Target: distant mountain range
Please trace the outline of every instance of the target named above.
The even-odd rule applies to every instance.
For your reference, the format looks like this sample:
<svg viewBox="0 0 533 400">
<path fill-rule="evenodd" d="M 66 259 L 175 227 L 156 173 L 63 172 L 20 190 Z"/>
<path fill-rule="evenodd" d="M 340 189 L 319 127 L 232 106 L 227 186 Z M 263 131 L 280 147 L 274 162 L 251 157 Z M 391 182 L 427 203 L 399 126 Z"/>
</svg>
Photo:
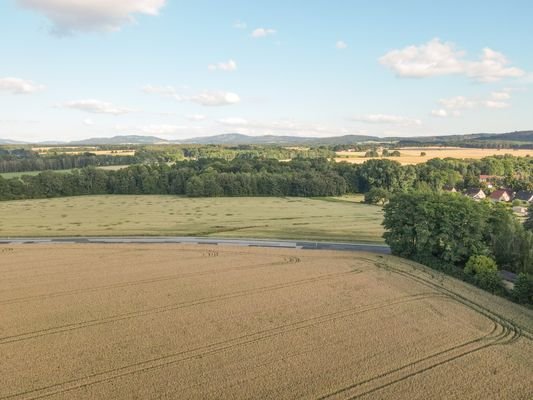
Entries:
<svg viewBox="0 0 533 400">
<path fill-rule="evenodd" d="M 527 144 L 533 144 L 533 131 L 520 131 L 507 133 L 495 134 L 484 133 L 461 135 L 447 135 L 423 137 L 390 137 L 382 138 L 374 136 L 356 135 L 349 135 L 333 137 L 323 137 L 319 138 L 313 137 L 266 135 L 260 136 L 251 136 L 235 133 L 231 133 L 205 137 L 200 137 L 182 140 L 168 140 L 152 136 L 131 135 L 95 138 L 69 142 L 49 141 L 31 144 L 48 145 L 110 145 L 133 144 L 141 145 L 152 144 L 199 144 L 232 145 L 303 145 L 311 146 L 326 145 L 341 145 L 374 142 L 400 142 L 404 144 L 457 144 L 466 143 L 473 144 L 477 143 L 481 144 L 489 142 L 501 142 Z M 0 144 L 30 144 L 23 142 L 6 139 L 0 139 Z"/>
</svg>

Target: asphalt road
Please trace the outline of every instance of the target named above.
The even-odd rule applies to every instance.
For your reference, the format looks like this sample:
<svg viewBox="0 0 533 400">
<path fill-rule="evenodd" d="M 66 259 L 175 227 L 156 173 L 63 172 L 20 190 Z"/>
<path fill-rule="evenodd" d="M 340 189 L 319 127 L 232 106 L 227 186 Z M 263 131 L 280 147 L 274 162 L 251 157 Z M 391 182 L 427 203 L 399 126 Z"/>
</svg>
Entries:
<svg viewBox="0 0 533 400">
<path fill-rule="evenodd" d="M 302 241 L 278 240 L 242 239 L 229 239 L 213 238 L 191 237 L 63 237 L 59 238 L 0 238 L 0 244 L 22 244 L 55 243 L 112 244 L 121 243 L 148 244 L 169 243 L 198 244 L 233 246 L 264 247 L 267 248 L 290 248 L 303 249 L 326 250 L 349 251 L 362 251 L 381 254 L 390 254 L 390 248 L 386 245 L 359 243 L 345 243 Z"/>
</svg>

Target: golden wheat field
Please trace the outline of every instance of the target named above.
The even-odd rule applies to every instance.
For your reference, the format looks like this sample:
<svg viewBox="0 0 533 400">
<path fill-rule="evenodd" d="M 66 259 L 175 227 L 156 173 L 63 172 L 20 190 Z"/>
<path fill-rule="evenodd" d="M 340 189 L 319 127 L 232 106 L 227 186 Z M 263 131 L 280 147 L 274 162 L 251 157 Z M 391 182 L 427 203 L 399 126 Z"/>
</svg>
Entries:
<svg viewBox="0 0 533 400">
<path fill-rule="evenodd" d="M 533 312 L 417 265 L 391 256 L 306 250 L 186 245 L 71 244 L 5 245 L 0 246 L 0 399 L 348 399 L 531 399 L 533 394 Z"/>
<path fill-rule="evenodd" d="M 466 148 L 452 147 L 407 147 L 398 149 L 401 155 L 400 157 L 382 157 L 397 161 L 405 165 L 420 164 L 434 158 L 445 158 L 470 159 L 479 159 L 491 156 L 508 154 L 521 157 L 529 156 L 533 156 L 533 150 L 529 149 L 518 149 L 520 150 L 504 149 L 500 150 L 496 149 Z M 336 153 L 338 158 L 334 159 L 338 162 L 345 162 L 361 164 L 370 159 L 364 157 L 365 152 L 353 152 L 344 151 Z M 421 157 L 422 152 L 427 153 Z"/>
</svg>

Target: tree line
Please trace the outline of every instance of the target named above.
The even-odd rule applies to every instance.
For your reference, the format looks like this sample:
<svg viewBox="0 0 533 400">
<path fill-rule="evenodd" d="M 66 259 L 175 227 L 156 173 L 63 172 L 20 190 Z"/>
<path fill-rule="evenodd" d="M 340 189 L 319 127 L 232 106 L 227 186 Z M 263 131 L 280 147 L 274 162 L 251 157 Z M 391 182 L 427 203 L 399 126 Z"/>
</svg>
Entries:
<svg viewBox="0 0 533 400">
<path fill-rule="evenodd" d="M 287 163 L 274 159 L 238 157 L 231 160 L 208 158 L 179 161 L 171 165 L 163 162 L 154 162 L 130 166 L 117 171 L 106 171 L 93 168 L 84 168 L 63 174 L 46 171 L 35 176 L 8 179 L 0 178 L 0 200 L 65 196 L 87 194 L 175 194 L 193 196 L 315 196 L 341 195 L 347 193 L 366 193 L 379 188 L 387 199 L 391 194 L 415 190 L 439 191 L 448 186 L 454 186 L 459 189 L 474 186 L 480 186 L 479 174 L 501 174 L 508 187 L 518 190 L 531 190 L 533 186 L 533 159 L 505 156 L 473 161 L 435 159 L 415 166 L 403 166 L 395 161 L 384 159 L 371 159 L 360 165 L 345 163 L 336 163 L 325 158 L 315 158 L 311 159 L 297 158 Z"/>
<path fill-rule="evenodd" d="M 23 149 L 9 150 L 0 149 L 0 173 L 37 171 L 56 170 L 62 170 L 78 168 L 84 168 L 90 166 L 99 166 L 128 165 L 143 162 L 141 157 L 126 155 L 98 155 L 88 152 L 80 154 L 64 154 L 42 155 L 32 151 Z"/>
<path fill-rule="evenodd" d="M 24 148 L 16 149 L 0 148 L 0 173 L 39 171 L 56 170 L 62 170 L 95 166 L 129 165 L 138 164 L 173 162 L 189 159 L 223 159 L 229 161 L 237 158 L 248 159 L 267 159 L 288 160 L 298 158 L 331 158 L 335 155 L 333 151 L 326 147 L 308 148 L 288 148 L 276 146 L 263 146 L 245 145 L 233 146 L 211 145 L 146 145 L 128 149 L 135 150 L 135 155 L 122 155 L 118 152 L 124 149 L 112 147 L 106 150 L 118 153 L 105 155 L 97 154 L 86 151 L 79 154 L 67 154 L 68 148 L 53 148 L 43 154 Z M 74 150 L 83 150 L 83 148 L 77 148 Z"/>
<path fill-rule="evenodd" d="M 384 209 L 384 226 L 386 230 L 384 237 L 393 254 L 414 260 L 475 284 L 487 290 L 501 294 L 505 293 L 498 270 L 504 269 L 521 275 L 517 286 L 520 293 L 512 293 L 518 301 L 533 304 L 533 231 L 529 229 L 530 225 L 520 223 L 504 205 L 485 202 L 476 202 L 459 194 L 422 191 L 412 191 L 394 195 Z"/>
</svg>

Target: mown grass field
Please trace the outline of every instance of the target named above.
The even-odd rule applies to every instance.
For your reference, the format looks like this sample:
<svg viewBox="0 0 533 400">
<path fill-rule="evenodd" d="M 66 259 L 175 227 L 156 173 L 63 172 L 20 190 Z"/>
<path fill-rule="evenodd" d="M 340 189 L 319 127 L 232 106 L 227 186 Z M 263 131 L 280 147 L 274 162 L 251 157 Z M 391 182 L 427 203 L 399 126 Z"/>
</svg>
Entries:
<svg viewBox="0 0 533 400">
<path fill-rule="evenodd" d="M 24 175 L 26 175 L 35 176 L 44 171 L 27 171 L 25 172 L 18 172 L 0 173 L 0 176 L 4 178 L 4 179 L 19 178 Z M 64 170 L 56 170 L 52 172 L 61 173 L 69 173 L 73 171 L 73 169 L 68 169 Z"/>
<path fill-rule="evenodd" d="M 456 147 L 408 147 L 397 149 L 401 152 L 401 157 L 382 157 L 397 161 L 405 165 L 410 165 L 424 163 L 433 158 L 449 158 L 447 157 L 462 159 L 480 159 L 488 156 L 509 154 L 522 157 L 529 156 L 533 156 L 533 150 L 523 149 L 519 150 L 503 149 L 502 150 L 494 149 L 460 148 Z M 337 152 L 337 156 L 336 161 L 341 162 L 347 162 L 361 164 L 370 159 L 364 157 L 365 152 L 350 152 L 344 151 L 342 152 Z M 427 155 L 420 156 L 423 151 Z"/>
<path fill-rule="evenodd" d="M 281 399 L 292 398 L 315 399 L 530 399 L 533 392 L 533 310 L 529 310 L 413 263 L 388 256 L 354 253 L 214 246 L 174 245 L 0 245 L 0 398 L 13 400 L 28 399 Z"/>
<path fill-rule="evenodd" d="M 0 202 L 0 237 L 47 236 L 119 236 L 152 235 L 204 236 L 351 241 L 382 243 L 382 211 L 380 207 L 361 204 L 362 196 L 350 196 L 339 198 L 313 199 L 305 198 L 184 198 L 172 196 L 111 196 L 107 195 L 61 198 L 53 199 Z"/>
<path fill-rule="evenodd" d="M 4 179 L 18 178 L 25 175 L 35 176 L 44 171 L 27 171 L 25 172 L 20 172 L 0 173 L 0 174 Z M 100 166 L 95 168 L 105 170 L 118 170 L 129 167 L 126 165 L 111 165 L 109 166 Z M 63 170 L 54 170 L 51 172 L 58 173 L 69 173 L 77 169 L 67 169 Z"/>
</svg>

